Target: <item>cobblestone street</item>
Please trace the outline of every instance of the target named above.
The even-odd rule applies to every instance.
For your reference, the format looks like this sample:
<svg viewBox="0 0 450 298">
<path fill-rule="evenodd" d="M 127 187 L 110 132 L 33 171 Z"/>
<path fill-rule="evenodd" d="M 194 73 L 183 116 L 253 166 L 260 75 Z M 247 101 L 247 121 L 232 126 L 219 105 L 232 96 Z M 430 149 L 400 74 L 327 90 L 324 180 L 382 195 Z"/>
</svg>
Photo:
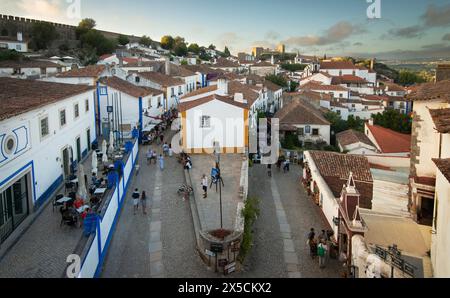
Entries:
<svg viewBox="0 0 450 298">
<path fill-rule="evenodd" d="M 145 154 L 149 147 L 141 147 L 139 163 L 141 167 L 139 175 L 133 178 L 125 204 L 103 268 L 103 277 L 149 277 L 212 278 L 221 277 L 206 269 L 195 250 L 195 235 L 188 201 L 183 202 L 177 194 L 178 187 L 185 182 L 182 168 L 175 157 L 165 159 L 165 168 L 162 172 L 156 164 L 146 165 Z M 257 165 L 249 169 L 249 195 L 259 197 L 261 211 L 254 227 L 254 245 L 244 265 L 244 271 L 229 277 L 269 278 L 290 277 L 339 277 L 339 266 L 337 260 L 330 260 L 326 269 L 319 269 L 318 261 L 310 258 L 306 240 L 306 236 L 311 226 L 318 231 L 326 227 L 319 209 L 307 196 L 299 182 L 301 168 L 293 165 L 288 173 L 274 171 L 272 178 L 268 177 L 265 166 Z M 143 215 L 141 210 L 137 215 L 133 215 L 131 192 L 136 188 L 146 191 L 149 198 L 147 215 Z M 158 146 L 152 146 L 155 150 L 161 151 Z M 199 179 L 192 177 L 194 184 Z"/>
</svg>

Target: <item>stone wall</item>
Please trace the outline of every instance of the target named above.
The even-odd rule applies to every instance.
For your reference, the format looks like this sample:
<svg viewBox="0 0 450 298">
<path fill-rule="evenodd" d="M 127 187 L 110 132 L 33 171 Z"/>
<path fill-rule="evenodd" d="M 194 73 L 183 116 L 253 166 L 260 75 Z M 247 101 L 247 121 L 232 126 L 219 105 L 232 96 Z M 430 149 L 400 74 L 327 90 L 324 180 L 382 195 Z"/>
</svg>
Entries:
<svg viewBox="0 0 450 298">
<path fill-rule="evenodd" d="M 32 28 L 35 23 L 48 23 L 54 26 L 59 36 L 59 37 L 51 47 L 56 48 L 62 44 L 66 44 L 70 47 L 76 47 L 79 43 L 76 39 L 76 26 L 69 25 L 38 20 L 14 16 L 0 14 L 0 35 L 12 37 L 16 37 L 18 32 L 22 32 L 24 40 L 30 40 L 32 37 Z M 97 30 L 101 33 L 107 38 L 114 39 L 118 37 L 121 33 L 108 32 L 110 31 Z M 139 41 L 140 37 L 129 35 L 123 34 L 130 39 L 131 42 Z"/>
<path fill-rule="evenodd" d="M 437 66 L 436 73 L 436 82 L 442 81 L 445 80 L 450 80 L 450 64 L 441 64 Z"/>
</svg>

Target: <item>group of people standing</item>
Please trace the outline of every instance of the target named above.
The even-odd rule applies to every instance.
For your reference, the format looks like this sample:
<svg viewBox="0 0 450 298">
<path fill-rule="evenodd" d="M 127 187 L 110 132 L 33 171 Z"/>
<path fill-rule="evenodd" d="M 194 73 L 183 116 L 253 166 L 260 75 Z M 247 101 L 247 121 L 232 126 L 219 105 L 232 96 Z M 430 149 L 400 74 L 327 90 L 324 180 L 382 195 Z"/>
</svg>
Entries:
<svg viewBox="0 0 450 298">
<path fill-rule="evenodd" d="M 158 160 L 159 166 L 161 170 L 164 170 L 164 157 L 167 156 L 165 157 L 170 156 L 169 157 L 173 156 L 173 151 L 171 147 L 171 145 L 166 143 L 164 143 L 162 147 L 162 152 L 164 153 L 158 155 L 156 151 L 151 148 L 149 148 L 146 154 L 147 162 L 148 165 L 152 165 L 152 160 L 154 164 L 156 164 Z"/>
<path fill-rule="evenodd" d="M 313 260 L 317 256 L 319 260 L 319 267 L 323 270 L 328 262 L 330 254 L 330 236 L 323 229 L 316 239 L 316 234 L 314 228 L 312 228 L 308 234 L 307 239 L 307 244 L 310 249 L 310 255 Z"/>
</svg>

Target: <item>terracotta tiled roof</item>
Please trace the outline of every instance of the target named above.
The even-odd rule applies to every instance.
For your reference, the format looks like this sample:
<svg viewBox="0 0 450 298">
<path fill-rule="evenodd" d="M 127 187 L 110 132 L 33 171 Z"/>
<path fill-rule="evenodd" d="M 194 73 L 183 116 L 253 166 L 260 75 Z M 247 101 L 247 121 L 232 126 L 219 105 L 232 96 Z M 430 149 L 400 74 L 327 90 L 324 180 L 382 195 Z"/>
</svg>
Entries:
<svg viewBox="0 0 450 298">
<path fill-rule="evenodd" d="M 127 81 L 121 79 L 117 77 L 107 77 L 109 78 L 104 78 L 100 80 L 100 84 L 101 83 L 108 86 L 137 98 L 142 97 L 144 97 L 152 94 L 154 95 L 158 95 L 163 93 L 162 91 L 151 88 L 145 88 L 139 87 Z"/>
<path fill-rule="evenodd" d="M 101 55 L 99 58 L 99 60 L 103 60 L 108 58 L 114 56 L 114 54 L 103 54 L 105 55 Z"/>
<path fill-rule="evenodd" d="M 280 86 L 268 80 L 265 80 L 264 82 L 264 86 L 268 89 L 274 92 L 279 90 L 283 88 L 283 87 Z"/>
<path fill-rule="evenodd" d="M 57 77 L 91 77 L 95 78 L 101 75 L 106 68 L 105 65 L 90 65 L 83 68 L 72 69 L 72 70 L 64 72 L 58 74 Z"/>
<path fill-rule="evenodd" d="M 204 64 L 200 64 L 196 65 L 186 65 L 180 66 L 183 68 L 195 73 L 198 72 L 204 74 L 216 74 L 221 71 L 213 69 L 210 67 Z"/>
<path fill-rule="evenodd" d="M 382 153 L 399 153 L 410 152 L 411 148 L 411 135 L 405 134 L 400 133 L 380 126 L 366 124 L 367 128 L 369 129 L 376 141 L 376 142 L 380 147 Z"/>
<path fill-rule="evenodd" d="M 296 92 L 284 93 L 284 95 L 289 96 L 300 96 L 308 100 L 317 100 L 315 101 L 324 100 L 330 101 L 334 98 L 329 94 L 316 92 L 308 90 L 303 90 L 299 92 Z"/>
<path fill-rule="evenodd" d="M 144 67 L 153 67 L 155 66 L 155 62 L 153 61 L 141 61 L 135 60 L 137 61 L 132 60 L 128 60 L 128 63 L 121 66 L 121 68 Z M 134 58 L 129 58 L 132 59 Z M 125 59 L 124 60 L 125 62 Z"/>
<path fill-rule="evenodd" d="M 210 85 L 212 86 L 203 87 L 205 88 L 200 88 L 183 96 L 181 99 L 183 99 L 199 95 L 210 92 L 216 91 L 218 87 L 216 86 L 218 85 Z"/>
<path fill-rule="evenodd" d="M 234 101 L 234 97 L 232 96 L 221 96 L 216 94 L 212 94 L 214 95 L 211 95 L 194 100 L 190 101 L 180 102 L 178 106 L 178 111 L 183 112 L 192 109 L 198 106 L 209 102 L 213 100 L 218 100 L 227 104 L 233 105 L 243 109 L 248 109 L 247 104 L 245 104 L 238 102 Z"/>
<path fill-rule="evenodd" d="M 330 123 L 322 116 L 321 112 L 311 105 L 306 102 L 302 100 L 294 100 L 286 105 L 276 113 L 274 117 L 279 119 L 280 125 L 287 124 L 291 125 L 298 124 L 326 125 L 330 125 Z"/>
<path fill-rule="evenodd" d="M 369 83 L 369 82 L 362 78 L 354 75 L 344 75 L 340 76 L 336 76 L 332 78 L 332 84 L 354 84 L 352 83 L 359 84 L 365 84 Z"/>
<path fill-rule="evenodd" d="M 348 61 L 333 61 L 327 62 L 329 61 L 325 61 L 320 63 L 320 69 L 358 69 L 352 62 Z"/>
<path fill-rule="evenodd" d="M 227 59 L 223 58 L 218 58 L 216 64 L 214 64 L 210 67 L 217 68 L 230 68 L 239 67 L 239 63 L 237 62 L 231 61 Z"/>
<path fill-rule="evenodd" d="M 352 130 L 347 130 L 336 134 L 336 138 L 339 143 L 343 146 L 345 146 L 359 142 L 375 147 L 374 145 L 370 140 L 364 133 L 354 130 L 350 129 Z"/>
<path fill-rule="evenodd" d="M 446 159 L 432 159 L 440 171 L 448 181 L 450 184 L 450 158 Z"/>
<path fill-rule="evenodd" d="M 0 68 L 55 68 L 62 67 L 62 65 L 48 61 L 32 60 L 24 60 L 20 61 L 10 60 L 3 60 L 5 61 L 0 61 Z"/>
<path fill-rule="evenodd" d="M 301 89 L 306 90 L 310 90 L 333 91 L 349 91 L 348 89 L 342 86 L 336 85 L 325 85 L 319 84 L 312 82 L 310 82 L 306 84 L 302 86 L 301 85 Z"/>
<path fill-rule="evenodd" d="M 431 115 L 435 125 L 437 131 L 441 133 L 447 134 L 450 133 L 450 108 L 445 108 L 447 109 L 430 109 L 429 111 Z"/>
<path fill-rule="evenodd" d="M 406 89 L 403 87 L 399 85 L 394 83 L 390 83 L 386 82 L 384 87 L 384 91 L 385 90 L 388 92 L 392 91 L 393 92 L 406 92 Z"/>
<path fill-rule="evenodd" d="M 259 98 L 259 93 L 255 91 L 249 86 L 236 81 L 230 81 L 232 82 L 228 82 L 228 92 L 229 94 L 234 96 L 235 93 L 242 93 L 244 98 L 247 102 L 248 106 L 251 107 L 255 101 Z"/>
<path fill-rule="evenodd" d="M 180 85 L 184 85 L 184 81 L 180 79 L 174 78 L 170 76 L 165 75 L 158 72 L 138 72 L 137 75 L 144 78 L 148 80 L 156 83 L 164 87 L 175 86 Z"/>
<path fill-rule="evenodd" d="M 76 95 L 81 94 L 94 89 L 96 87 L 83 85 L 65 84 L 32 80 L 27 80 L 7 78 L 0 78 L 0 121 L 35 109 Z"/>
<path fill-rule="evenodd" d="M 361 95 L 360 96 L 360 97 L 366 100 L 375 101 L 386 101 L 390 98 L 387 96 L 371 95 L 363 94 Z"/>
<path fill-rule="evenodd" d="M 246 76 L 246 77 L 247 84 L 262 84 L 265 80 L 265 78 L 261 76 L 254 74 L 250 74 Z"/>
<path fill-rule="evenodd" d="M 406 97 L 414 100 L 422 100 L 441 99 L 446 102 L 450 102 L 450 80 L 443 80 L 445 81 L 440 81 L 436 83 L 427 83 L 421 84 L 413 88 L 412 92 Z"/>
<path fill-rule="evenodd" d="M 360 205 L 364 208 L 371 208 L 371 204 L 373 193 L 373 180 L 368 159 L 366 157 L 359 155 L 343 154 L 325 151 L 309 151 L 320 174 L 324 179 L 332 191 L 335 197 L 340 197 L 343 186 L 347 181 L 351 172 L 356 183 L 356 187 L 361 195 Z"/>
<path fill-rule="evenodd" d="M 258 67 L 275 67 L 277 66 L 265 61 L 261 61 L 261 62 L 256 63 L 251 66 L 251 68 Z"/>
</svg>

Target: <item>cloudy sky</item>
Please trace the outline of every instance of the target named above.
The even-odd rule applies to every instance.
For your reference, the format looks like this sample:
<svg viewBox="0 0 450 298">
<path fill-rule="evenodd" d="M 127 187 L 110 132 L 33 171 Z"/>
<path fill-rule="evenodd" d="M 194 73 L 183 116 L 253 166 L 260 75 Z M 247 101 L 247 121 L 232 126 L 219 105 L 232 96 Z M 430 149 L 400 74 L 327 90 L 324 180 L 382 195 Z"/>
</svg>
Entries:
<svg viewBox="0 0 450 298">
<path fill-rule="evenodd" d="M 88 0 L 1 0 L 0 13 L 66 23 L 75 25 L 83 18 L 89 17 L 95 19 L 100 29 L 137 35 L 148 35 L 155 40 L 166 34 L 184 36 L 188 42 L 196 42 L 207 47 L 212 42 L 221 50 L 226 44 L 234 54 L 240 51 L 250 52 L 252 46 L 274 47 L 280 42 L 286 44 L 287 50 L 310 54 L 377 56 L 381 58 L 450 57 L 450 0 L 381 0 L 381 19 L 369 19 L 366 12 L 369 5 L 368 0 L 184 0 L 112 0 L 106 1 Z"/>
</svg>

